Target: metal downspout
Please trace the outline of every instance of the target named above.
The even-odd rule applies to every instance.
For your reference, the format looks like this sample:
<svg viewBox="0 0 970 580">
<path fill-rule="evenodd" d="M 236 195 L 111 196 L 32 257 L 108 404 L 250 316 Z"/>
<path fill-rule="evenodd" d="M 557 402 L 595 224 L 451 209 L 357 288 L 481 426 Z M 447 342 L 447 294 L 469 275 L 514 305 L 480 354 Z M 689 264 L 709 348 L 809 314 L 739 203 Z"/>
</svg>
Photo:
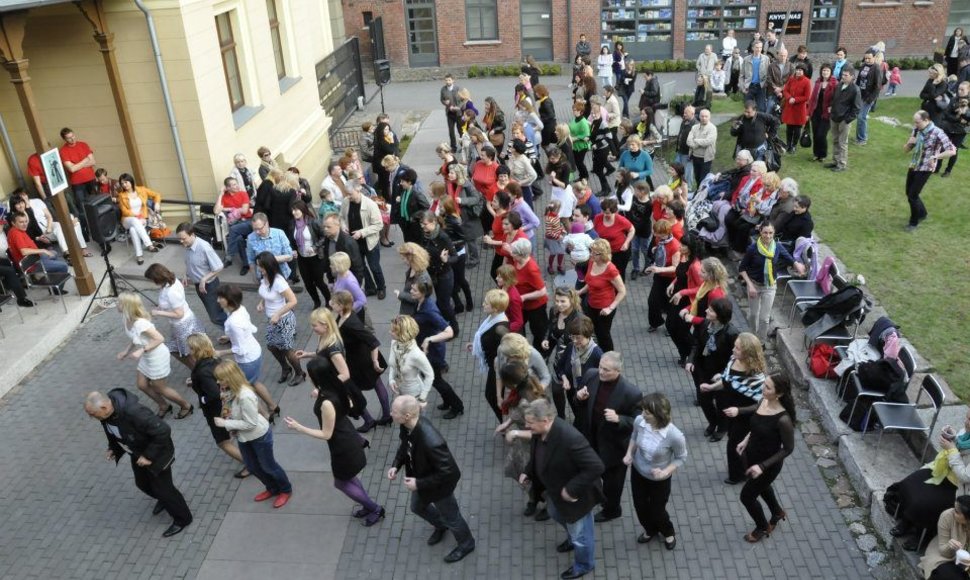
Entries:
<svg viewBox="0 0 970 580">
<path fill-rule="evenodd" d="M 196 221 L 196 211 L 187 167 L 182 146 L 166 75 L 157 36 L 154 20 L 151 13 L 141 0 L 133 0 L 138 9 L 142 11 L 145 16 L 161 87 L 163 98 L 174 143 L 178 163 L 187 200 L 190 204 L 190 216 L 192 221 Z"/>
</svg>

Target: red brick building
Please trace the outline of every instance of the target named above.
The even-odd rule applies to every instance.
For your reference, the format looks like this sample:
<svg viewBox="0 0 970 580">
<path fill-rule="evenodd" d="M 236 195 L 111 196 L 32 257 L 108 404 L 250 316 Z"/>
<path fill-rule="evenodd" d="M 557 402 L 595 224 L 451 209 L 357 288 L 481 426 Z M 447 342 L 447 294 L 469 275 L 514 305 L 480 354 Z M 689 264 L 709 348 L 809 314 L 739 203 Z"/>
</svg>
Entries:
<svg viewBox="0 0 970 580">
<path fill-rule="evenodd" d="M 785 42 L 791 52 L 800 44 L 806 44 L 813 54 L 833 53 L 837 46 L 846 46 L 851 58 L 857 58 L 869 46 L 882 40 L 890 57 L 931 55 L 934 49 L 943 47 L 951 30 L 970 21 L 970 3 L 963 0 L 342 0 L 347 36 L 360 35 L 365 52 L 369 52 L 370 21 L 381 16 L 386 57 L 397 67 L 464 66 L 475 64 L 505 64 L 518 62 L 528 53 L 541 61 L 570 62 L 580 34 L 585 32 L 592 45 L 623 39 L 627 51 L 636 59 L 694 58 L 709 42 L 719 52 L 722 34 L 729 28 L 735 29 L 740 46 L 745 47 L 754 30 L 767 30 L 769 17 L 779 30 L 786 11 L 791 12 Z"/>
</svg>

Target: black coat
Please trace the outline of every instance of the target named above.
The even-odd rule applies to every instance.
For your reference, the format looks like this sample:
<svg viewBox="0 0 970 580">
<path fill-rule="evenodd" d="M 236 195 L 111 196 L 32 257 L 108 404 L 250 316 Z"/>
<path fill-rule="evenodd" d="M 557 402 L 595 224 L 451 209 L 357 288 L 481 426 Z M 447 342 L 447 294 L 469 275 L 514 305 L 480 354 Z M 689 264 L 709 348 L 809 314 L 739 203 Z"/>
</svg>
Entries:
<svg viewBox="0 0 970 580">
<path fill-rule="evenodd" d="M 593 411 L 600 386 L 600 380 L 597 369 L 589 369 L 583 379 L 590 396 L 583 401 L 577 400 L 583 420 L 581 427 L 584 434 L 596 451 L 606 467 L 613 467 L 621 464 L 626 453 L 636 417 L 641 414 L 640 403 L 642 399 L 641 390 L 621 376 L 608 399 L 605 408 L 614 410 L 619 416 L 619 423 L 608 422 L 602 417 L 593 417 Z"/>
<path fill-rule="evenodd" d="M 661 99 L 661 91 L 659 81 L 655 75 L 645 82 L 645 86 L 642 90 L 640 99 L 638 104 L 640 109 L 649 108 L 654 111 L 660 103 Z"/>
<path fill-rule="evenodd" d="M 407 475 L 416 479 L 417 492 L 422 501 L 429 503 L 443 499 L 453 493 L 461 477 L 459 468 L 445 441 L 437 429 L 426 419 L 421 417 L 411 431 L 402 426 L 400 430 L 401 443 L 395 456 L 392 466 L 399 469 L 403 466 Z"/>
<path fill-rule="evenodd" d="M 144 457 L 152 462 L 147 469 L 156 475 L 168 468 L 174 460 L 174 444 L 172 440 L 170 427 L 149 408 L 139 403 L 137 396 L 122 388 L 110 390 L 107 395 L 114 408 L 114 413 L 107 419 L 101 421 L 110 449 L 114 455 L 116 463 L 124 456 L 125 450 L 122 444 L 131 451 L 133 461 L 139 457 Z M 109 425 L 117 428 L 120 432 L 120 442 L 109 432 Z"/>
<path fill-rule="evenodd" d="M 714 375 L 723 371 L 730 357 L 739 332 L 733 324 L 729 323 L 715 338 L 715 349 L 706 356 L 701 356 L 710 336 L 710 322 L 706 320 L 694 328 L 695 342 L 688 359 L 694 366 L 693 377 L 696 384 L 709 382 Z"/>
<path fill-rule="evenodd" d="M 350 375 L 355 384 L 362 390 L 373 390 L 380 375 L 374 368 L 370 353 L 381 344 L 372 331 L 368 330 L 357 315 L 352 315 L 339 327 L 344 346 Z M 378 361 L 382 368 L 387 368 L 387 364 L 382 354 L 378 350 Z"/>
<path fill-rule="evenodd" d="M 836 87 L 832 95 L 830 120 L 834 122 L 845 122 L 850 123 L 856 119 L 861 109 L 862 105 L 861 93 L 857 85 L 854 84 L 844 85 L 840 82 Z"/>
<path fill-rule="evenodd" d="M 604 464 L 582 434 L 563 419 L 556 417 L 544 440 L 539 436 L 533 436 L 531 456 L 525 472 L 529 478 L 542 484 L 547 493 L 547 500 L 552 502 L 565 522 L 574 523 L 583 517 L 605 499 L 602 490 L 601 476 L 605 469 Z M 578 502 L 568 502 L 563 499 L 561 493 L 563 489 Z M 537 449 L 543 445 L 542 461 L 537 461 Z"/>
<path fill-rule="evenodd" d="M 420 245 L 429 253 L 430 259 L 428 271 L 431 276 L 433 281 L 437 283 L 439 277 L 448 273 L 451 269 L 451 264 L 457 261 L 456 248 L 454 243 L 448 234 L 444 230 L 439 227 L 436 236 L 429 238 L 423 234 L 420 240 Z M 448 262 L 442 261 L 441 254 L 444 250 L 448 250 Z"/>
<path fill-rule="evenodd" d="M 200 407 L 206 417 L 217 417 L 221 416 L 222 403 L 220 393 L 220 388 L 216 381 L 214 374 L 215 368 L 221 360 L 216 357 L 211 357 L 197 361 L 191 372 L 192 383 L 191 388 L 195 391 L 199 398 Z"/>
<path fill-rule="evenodd" d="M 347 232 L 340 230 L 335 244 L 336 252 L 344 252 L 349 255 L 351 263 L 351 272 L 357 279 L 360 284 L 363 284 L 365 274 L 364 268 L 364 264 L 357 241 Z M 332 283 L 334 280 L 333 275 L 329 268 L 331 253 L 330 248 L 331 246 L 329 238 L 321 237 L 317 252 L 318 256 L 324 261 L 327 268 L 327 277 Z"/>
<path fill-rule="evenodd" d="M 393 143 L 388 143 L 384 137 L 384 130 L 387 125 L 386 123 L 380 123 L 375 127 L 374 138 L 374 157 L 372 163 L 372 167 L 375 173 L 382 173 L 383 169 L 381 163 L 386 155 L 399 155 L 399 141 L 395 133 Z"/>
</svg>

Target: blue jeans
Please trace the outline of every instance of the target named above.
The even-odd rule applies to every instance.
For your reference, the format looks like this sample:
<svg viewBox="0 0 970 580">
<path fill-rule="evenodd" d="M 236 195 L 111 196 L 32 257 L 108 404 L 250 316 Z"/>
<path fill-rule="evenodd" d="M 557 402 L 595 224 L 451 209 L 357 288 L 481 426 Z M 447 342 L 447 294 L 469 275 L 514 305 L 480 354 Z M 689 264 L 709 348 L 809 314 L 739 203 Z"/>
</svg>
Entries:
<svg viewBox="0 0 970 580">
<path fill-rule="evenodd" d="M 644 267 L 648 266 L 651 262 L 649 253 L 652 237 L 643 237 L 635 236 L 631 242 L 632 264 L 633 271 L 640 271 L 640 255 L 643 254 L 644 263 Z"/>
<path fill-rule="evenodd" d="M 68 272 L 68 266 L 66 262 L 62 260 L 42 255 L 41 258 L 41 262 L 48 273 L 64 273 Z"/>
<path fill-rule="evenodd" d="M 751 100 L 755 102 L 757 106 L 757 111 L 766 112 L 766 97 L 763 88 L 760 84 L 752 83 L 749 86 L 745 95 L 745 100 Z"/>
<path fill-rule="evenodd" d="M 462 516 L 458 505 L 453 493 L 444 498 L 431 503 L 423 501 L 417 492 L 411 492 L 411 511 L 429 523 L 436 529 L 446 529 L 451 530 L 457 541 L 458 547 L 471 548 L 475 546 L 475 541 L 466 521 Z"/>
<path fill-rule="evenodd" d="M 769 114 L 774 114 L 775 107 L 778 103 L 777 95 L 773 93 L 765 95 L 765 112 Z"/>
<path fill-rule="evenodd" d="M 595 569 L 595 549 L 594 522 L 592 510 L 583 517 L 572 523 L 568 523 L 561 519 L 560 515 L 556 509 L 554 501 L 546 501 L 546 507 L 550 517 L 565 528 L 574 547 L 574 558 L 573 571 L 579 573 L 584 573 Z"/>
<path fill-rule="evenodd" d="M 875 103 L 869 103 L 863 102 L 863 103 L 857 118 L 856 140 L 865 143 L 868 138 L 868 115 Z"/>
<path fill-rule="evenodd" d="M 237 364 L 240 368 L 249 383 L 254 383 L 260 380 L 262 357 L 260 354 L 260 357 L 254 361 L 245 363 L 237 361 Z"/>
<path fill-rule="evenodd" d="M 239 449 L 246 468 L 261 481 L 267 490 L 274 494 L 285 493 L 292 493 L 292 487 L 285 471 L 276 461 L 273 454 L 273 433 L 271 427 L 264 435 L 254 440 L 239 443 Z"/>
<path fill-rule="evenodd" d="M 694 176 L 692 160 L 690 154 L 685 154 L 677 153 L 674 162 L 681 164 L 684 168 L 684 179 L 687 184 L 689 189 L 693 190 L 696 185 L 694 182 Z"/>
<path fill-rule="evenodd" d="M 217 299 L 217 292 L 221 283 L 217 277 L 206 284 L 206 293 L 200 293 L 200 284 L 195 284 L 196 293 L 202 302 L 209 318 L 211 322 L 221 328 L 225 323 L 228 316 L 225 312 L 219 305 Z"/>
<path fill-rule="evenodd" d="M 247 257 L 242 243 L 249 234 L 252 233 L 252 227 L 249 220 L 241 220 L 229 226 L 227 257 L 231 260 L 233 256 L 238 255 L 242 263 L 246 264 Z"/>
</svg>

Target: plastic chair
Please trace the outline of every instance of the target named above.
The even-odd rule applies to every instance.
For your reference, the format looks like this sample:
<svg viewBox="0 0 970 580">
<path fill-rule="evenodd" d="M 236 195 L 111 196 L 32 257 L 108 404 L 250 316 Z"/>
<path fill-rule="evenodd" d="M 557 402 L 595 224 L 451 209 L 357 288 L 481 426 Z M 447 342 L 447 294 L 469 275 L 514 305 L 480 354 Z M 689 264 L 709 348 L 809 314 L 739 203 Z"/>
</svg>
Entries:
<svg viewBox="0 0 970 580">
<path fill-rule="evenodd" d="M 789 280 L 785 287 L 785 292 L 783 293 L 782 302 L 784 302 L 784 296 L 791 292 L 793 297 L 789 319 L 789 328 L 793 325 L 796 310 L 803 304 L 802 311 L 808 307 L 815 304 L 819 301 L 826 295 L 815 279 L 810 280 Z M 829 270 L 832 281 L 832 291 L 839 289 L 847 283 L 841 276 L 837 265 L 833 262 Z M 842 286 L 840 286 L 836 283 L 837 279 L 842 281 Z"/>
<path fill-rule="evenodd" d="M 72 277 L 70 273 L 48 272 L 39 254 L 31 254 L 23 257 L 19 264 L 20 271 L 23 273 L 25 281 L 25 289 L 29 291 L 32 287 L 46 288 L 53 297 L 59 297 L 65 314 L 68 312 L 64 298 L 64 286 Z"/>
<path fill-rule="evenodd" d="M 880 423 L 880 434 L 877 444 L 877 455 L 883 433 L 888 429 L 896 429 L 902 431 L 921 431 L 927 433 L 927 439 L 920 457 L 920 462 L 924 461 L 926 452 L 930 443 L 930 435 L 935 427 L 945 399 L 945 395 L 941 386 L 934 376 L 929 374 L 924 377 L 915 403 L 901 403 L 879 402 L 873 403 L 872 410 L 876 415 Z M 926 425 L 918 413 L 918 406 L 924 392 L 928 395 L 934 410 L 930 424 Z"/>
</svg>

